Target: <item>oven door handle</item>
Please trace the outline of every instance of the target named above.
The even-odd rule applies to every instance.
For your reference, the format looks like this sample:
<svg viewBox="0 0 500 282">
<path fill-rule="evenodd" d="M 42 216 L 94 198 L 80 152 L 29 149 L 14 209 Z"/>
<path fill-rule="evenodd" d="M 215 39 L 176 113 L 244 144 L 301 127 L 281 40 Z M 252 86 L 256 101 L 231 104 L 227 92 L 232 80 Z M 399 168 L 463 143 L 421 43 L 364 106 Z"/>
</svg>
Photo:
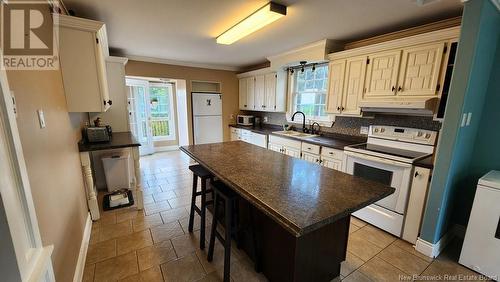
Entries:
<svg viewBox="0 0 500 282">
<path fill-rule="evenodd" d="M 373 161 L 390 165 L 396 165 L 394 166 L 404 167 L 409 168 L 407 167 L 412 167 L 412 164 L 405 163 L 397 161 L 382 158 L 374 156 L 357 153 L 349 151 L 344 151 L 346 155 L 355 157 L 361 159 Z"/>
</svg>

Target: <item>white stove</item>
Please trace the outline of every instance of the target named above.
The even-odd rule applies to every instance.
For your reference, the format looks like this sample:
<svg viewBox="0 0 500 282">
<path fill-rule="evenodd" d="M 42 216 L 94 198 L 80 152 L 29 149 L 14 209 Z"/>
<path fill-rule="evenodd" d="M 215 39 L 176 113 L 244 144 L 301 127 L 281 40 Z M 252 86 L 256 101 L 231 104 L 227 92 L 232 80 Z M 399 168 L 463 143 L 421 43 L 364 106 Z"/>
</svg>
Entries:
<svg viewBox="0 0 500 282">
<path fill-rule="evenodd" d="M 402 233 L 412 176 L 414 168 L 412 163 L 429 156 L 433 153 L 437 137 L 437 132 L 433 131 L 411 128 L 374 125 L 370 126 L 367 143 L 347 146 L 343 149 L 346 155 L 346 173 L 383 183 L 396 189 L 393 194 L 369 206 L 354 213 L 354 215 L 384 230 L 400 237 Z"/>
</svg>

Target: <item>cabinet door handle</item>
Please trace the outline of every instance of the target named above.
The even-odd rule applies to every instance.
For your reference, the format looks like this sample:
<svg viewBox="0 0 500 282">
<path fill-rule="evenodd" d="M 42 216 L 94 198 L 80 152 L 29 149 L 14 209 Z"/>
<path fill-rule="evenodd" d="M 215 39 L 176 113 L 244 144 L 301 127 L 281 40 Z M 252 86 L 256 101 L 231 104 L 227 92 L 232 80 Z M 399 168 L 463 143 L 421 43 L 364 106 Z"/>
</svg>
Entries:
<svg viewBox="0 0 500 282">
<path fill-rule="evenodd" d="M 395 88 L 395 86 L 392 86 L 392 92 L 394 92 Z"/>
<path fill-rule="evenodd" d="M 107 103 L 106 100 L 103 100 L 104 107 Z"/>
<path fill-rule="evenodd" d="M 112 100 L 108 100 L 107 103 L 107 104 L 111 106 L 112 104 Z"/>
<path fill-rule="evenodd" d="M 345 108 L 343 107 L 341 107 L 342 112 Z"/>
<path fill-rule="evenodd" d="M 244 105 L 245 109 L 247 106 L 248 105 Z"/>
<path fill-rule="evenodd" d="M 340 107 L 337 107 L 337 110 L 340 111 Z"/>
<path fill-rule="evenodd" d="M 333 155 L 333 152 L 329 152 L 330 155 Z"/>
<path fill-rule="evenodd" d="M 418 172 L 419 171 L 415 171 L 414 177 L 416 177 L 420 175 Z"/>
<path fill-rule="evenodd" d="M 398 89 L 398 91 L 402 91 L 403 90 L 402 86 L 399 86 Z"/>
</svg>

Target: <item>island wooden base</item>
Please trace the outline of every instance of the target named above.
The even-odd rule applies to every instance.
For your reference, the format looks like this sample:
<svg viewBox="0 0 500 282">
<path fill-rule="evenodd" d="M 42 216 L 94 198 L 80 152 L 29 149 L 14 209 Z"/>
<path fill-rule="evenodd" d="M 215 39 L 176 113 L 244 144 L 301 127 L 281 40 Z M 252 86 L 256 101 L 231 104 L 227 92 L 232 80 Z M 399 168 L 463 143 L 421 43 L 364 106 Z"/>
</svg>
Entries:
<svg viewBox="0 0 500 282">
<path fill-rule="evenodd" d="M 323 227 L 299 237 L 295 236 L 269 217 L 244 200 L 240 198 L 239 211 L 239 226 L 246 230 L 250 225 L 256 232 L 256 238 L 252 237 L 250 232 L 245 232 L 239 236 L 240 245 L 254 262 L 260 262 L 258 267 L 270 281 L 330 281 L 340 275 L 340 265 L 346 256 L 350 216 L 345 217 Z M 254 238 L 257 243 L 254 250 Z"/>
</svg>

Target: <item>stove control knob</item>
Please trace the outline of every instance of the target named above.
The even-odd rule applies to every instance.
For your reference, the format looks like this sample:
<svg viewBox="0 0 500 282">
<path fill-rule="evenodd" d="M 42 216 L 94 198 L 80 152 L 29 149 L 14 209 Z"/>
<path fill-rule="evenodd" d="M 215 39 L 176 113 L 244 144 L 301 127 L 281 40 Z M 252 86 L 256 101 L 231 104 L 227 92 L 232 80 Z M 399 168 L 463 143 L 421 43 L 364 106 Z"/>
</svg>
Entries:
<svg viewBox="0 0 500 282">
<path fill-rule="evenodd" d="M 418 130 L 417 137 L 421 137 L 423 134 L 423 132 L 419 131 Z"/>
<path fill-rule="evenodd" d="M 379 131 L 378 127 L 377 129 L 376 127 L 374 130 L 375 133 L 378 133 Z"/>
<path fill-rule="evenodd" d="M 426 135 L 425 133 L 425 138 L 428 139 L 432 136 L 430 135 L 432 134 L 428 133 Z"/>
<path fill-rule="evenodd" d="M 382 133 L 386 132 L 385 131 L 385 128 L 381 128 L 380 131 Z"/>
</svg>

